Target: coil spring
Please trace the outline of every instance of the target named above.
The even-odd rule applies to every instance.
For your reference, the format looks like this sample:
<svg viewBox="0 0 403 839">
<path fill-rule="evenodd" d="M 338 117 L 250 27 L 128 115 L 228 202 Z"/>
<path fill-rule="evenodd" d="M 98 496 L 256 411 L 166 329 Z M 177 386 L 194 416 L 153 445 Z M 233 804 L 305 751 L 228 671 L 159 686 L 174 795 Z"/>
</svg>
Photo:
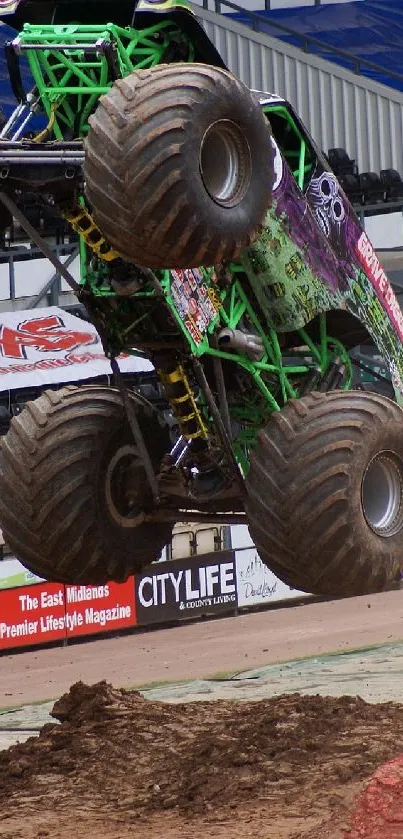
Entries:
<svg viewBox="0 0 403 839">
<path fill-rule="evenodd" d="M 164 386 L 166 395 L 171 405 L 173 411 L 178 421 L 182 436 L 189 440 L 207 436 L 207 429 L 205 425 L 200 411 L 196 403 L 195 398 L 186 374 L 181 363 L 169 373 L 165 370 L 157 370 L 158 374 Z"/>
<path fill-rule="evenodd" d="M 64 217 L 70 224 L 75 232 L 79 234 L 84 240 L 86 245 L 102 260 L 108 262 L 118 259 L 121 255 L 112 248 L 103 235 L 88 210 L 84 207 L 79 206 L 73 211 L 64 212 Z"/>
</svg>

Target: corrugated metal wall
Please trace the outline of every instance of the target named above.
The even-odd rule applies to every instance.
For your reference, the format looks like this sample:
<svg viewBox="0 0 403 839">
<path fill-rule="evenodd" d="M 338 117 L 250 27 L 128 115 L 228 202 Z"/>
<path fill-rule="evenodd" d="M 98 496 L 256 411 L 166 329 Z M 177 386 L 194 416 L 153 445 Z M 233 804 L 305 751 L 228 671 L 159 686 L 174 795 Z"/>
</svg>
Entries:
<svg viewBox="0 0 403 839">
<path fill-rule="evenodd" d="M 272 10 L 298 8 L 312 7 L 316 5 L 327 5 L 344 4 L 352 2 L 352 0 L 241 0 L 237 0 L 243 8 L 253 11 L 254 10 Z M 354 0 L 354 2 L 365 2 L 365 0 Z M 198 0 L 193 0 L 193 2 L 198 2 Z"/>
<path fill-rule="evenodd" d="M 332 147 L 344 147 L 358 162 L 360 171 L 379 171 L 384 168 L 394 167 L 403 174 L 403 94 L 371 81 L 267 36 L 259 34 L 225 17 L 203 9 L 195 5 L 194 10 L 203 21 L 206 30 L 230 69 L 252 88 L 277 93 L 290 101 L 299 114 L 317 143 L 325 151 Z"/>
</svg>

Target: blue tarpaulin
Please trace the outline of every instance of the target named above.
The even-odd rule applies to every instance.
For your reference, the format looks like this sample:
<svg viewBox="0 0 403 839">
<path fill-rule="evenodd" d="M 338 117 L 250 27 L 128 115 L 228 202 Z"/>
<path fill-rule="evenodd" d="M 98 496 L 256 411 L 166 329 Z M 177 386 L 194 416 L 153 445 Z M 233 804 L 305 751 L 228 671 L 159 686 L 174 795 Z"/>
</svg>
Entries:
<svg viewBox="0 0 403 839">
<path fill-rule="evenodd" d="M 15 108 L 17 103 L 15 98 L 9 81 L 4 50 L 4 46 L 6 42 L 11 40 L 18 35 L 16 31 L 7 25 L 0 23 L 0 106 L 8 117 Z M 26 91 L 28 91 L 33 87 L 32 78 L 28 70 L 26 60 L 22 59 L 20 65 L 23 84 Z"/>
<path fill-rule="evenodd" d="M 301 46 L 301 36 L 309 36 L 322 42 L 322 46 L 309 43 L 308 50 L 313 53 L 350 69 L 355 69 L 356 58 L 379 65 L 381 70 L 371 69 L 362 64 L 359 71 L 370 78 L 403 91 L 403 0 L 360 0 L 360 2 L 309 7 L 305 7 L 258 12 L 262 19 L 260 30 L 296 46 Z M 276 27 L 270 25 L 270 21 L 287 26 L 297 34 L 293 35 L 280 32 Z M 336 54 L 328 47 L 333 47 L 348 53 L 351 59 Z M 247 18 L 238 14 L 230 16 L 247 23 Z M 398 74 L 401 78 L 393 78 L 392 73 Z"/>
</svg>

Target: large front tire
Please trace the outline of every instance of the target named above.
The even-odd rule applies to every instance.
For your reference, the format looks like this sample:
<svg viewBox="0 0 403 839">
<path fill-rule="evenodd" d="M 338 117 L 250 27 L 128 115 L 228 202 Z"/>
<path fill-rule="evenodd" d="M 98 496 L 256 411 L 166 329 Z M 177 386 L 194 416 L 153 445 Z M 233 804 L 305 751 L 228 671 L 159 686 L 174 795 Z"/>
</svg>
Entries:
<svg viewBox="0 0 403 839">
<path fill-rule="evenodd" d="M 260 437 L 252 456 L 248 484 L 247 511 L 251 535 L 263 561 L 290 586 L 319 595 L 351 596 L 384 590 L 400 579 L 403 566 L 403 412 L 399 406 L 382 395 L 352 391 L 310 395 L 289 402 L 282 411 L 273 415 Z"/>
<path fill-rule="evenodd" d="M 109 92 L 102 97 L 90 123 L 86 146 L 85 174 L 87 195 L 97 222 L 110 243 L 128 260 L 152 268 L 180 268 L 213 265 L 233 258 L 256 237 L 262 225 L 270 202 L 273 179 L 273 152 L 269 125 L 256 100 L 246 86 L 226 70 L 201 64 L 171 64 L 135 72 L 115 83 Z"/>
<path fill-rule="evenodd" d="M 152 508 L 152 502 L 145 474 L 117 390 L 100 386 L 83 386 L 45 392 L 13 419 L 8 433 L 0 443 L 0 523 L 6 541 L 18 558 L 33 572 L 46 579 L 66 583 L 102 583 L 112 580 L 119 582 L 157 558 L 163 546 L 170 541 L 172 529 L 170 525 L 141 522 L 141 512 Z M 169 444 L 169 433 L 149 404 L 131 395 L 136 401 L 138 420 L 157 471 Z"/>
</svg>

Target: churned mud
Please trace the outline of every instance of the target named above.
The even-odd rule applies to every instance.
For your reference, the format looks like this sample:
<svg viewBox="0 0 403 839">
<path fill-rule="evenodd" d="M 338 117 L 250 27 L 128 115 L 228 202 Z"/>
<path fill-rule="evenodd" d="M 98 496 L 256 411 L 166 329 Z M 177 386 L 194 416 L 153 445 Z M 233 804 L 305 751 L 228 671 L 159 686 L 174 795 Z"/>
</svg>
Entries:
<svg viewBox="0 0 403 839">
<path fill-rule="evenodd" d="M 149 701 L 136 692 L 114 689 L 104 681 L 89 687 L 79 682 L 55 703 L 52 714 L 56 722 L 45 725 L 39 736 L 0 753 L 0 839 L 129 839 L 198 839 L 254 837 L 260 839 L 336 839 L 346 836 L 353 801 L 375 768 L 403 752 L 403 706 L 395 703 L 370 704 L 353 697 L 333 698 L 293 694 L 255 702 L 222 701 L 173 704 Z"/>
</svg>

